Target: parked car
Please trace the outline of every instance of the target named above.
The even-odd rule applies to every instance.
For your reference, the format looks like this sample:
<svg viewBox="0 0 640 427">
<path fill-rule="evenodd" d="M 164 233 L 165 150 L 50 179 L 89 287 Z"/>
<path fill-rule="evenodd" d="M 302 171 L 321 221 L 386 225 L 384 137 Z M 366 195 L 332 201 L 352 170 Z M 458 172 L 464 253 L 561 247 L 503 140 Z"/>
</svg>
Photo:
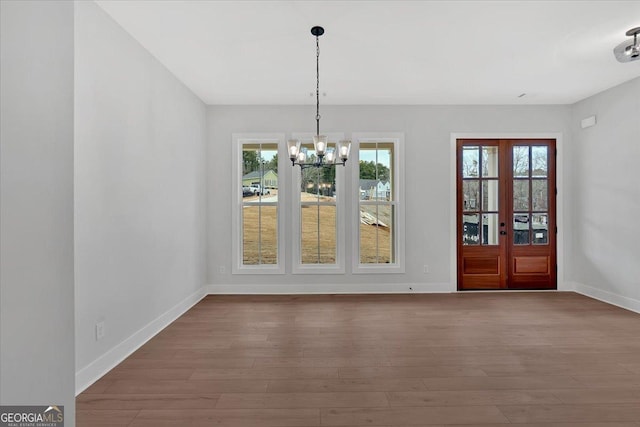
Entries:
<svg viewBox="0 0 640 427">
<path fill-rule="evenodd" d="M 259 195 L 263 195 L 270 194 L 270 190 L 268 189 L 263 189 L 260 184 L 251 184 L 251 188 L 253 189 L 254 194 Z"/>
<path fill-rule="evenodd" d="M 246 197 L 251 196 L 255 194 L 253 188 L 249 186 L 244 186 L 243 185 L 242 190 L 243 197 Z"/>
</svg>

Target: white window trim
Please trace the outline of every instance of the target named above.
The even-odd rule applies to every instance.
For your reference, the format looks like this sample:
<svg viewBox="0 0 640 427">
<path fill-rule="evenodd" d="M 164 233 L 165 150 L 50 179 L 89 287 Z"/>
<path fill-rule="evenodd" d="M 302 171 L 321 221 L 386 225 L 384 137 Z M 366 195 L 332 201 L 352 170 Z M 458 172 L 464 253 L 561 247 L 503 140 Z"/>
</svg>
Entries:
<svg viewBox="0 0 640 427">
<path fill-rule="evenodd" d="M 352 231 L 352 274 L 398 274 L 405 273 L 405 204 L 404 199 L 405 180 L 404 133 L 392 132 L 359 132 L 352 134 L 352 144 L 349 161 L 354 165 L 352 169 L 351 193 Z M 360 143 L 368 143 L 370 142 L 392 142 L 394 146 L 394 178 L 392 193 L 395 197 L 396 211 L 394 228 L 395 234 L 394 239 L 396 262 L 392 264 L 360 264 L 360 245 L 359 188 L 359 151 Z"/>
<path fill-rule="evenodd" d="M 280 179 L 281 172 L 288 164 L 283 160 L 288 160 L 285 144 L 285 133 L 244 133 L 242 134 L 232 134 L 233 147 L 232 172 L 232 228 L 233 232 L 232 247 L 233 258 L 232 267 L 232 274 L 285 274 L 285 248 L 286 244 L 284 230 L 284 204 L 280 194 L 285 195 L 287 190 L 286 179 Z M 242 169 L 240 165 L 243 143 L 276 143 L 278 148 L 278 200 L 276 205 L 278 210 L 278 247 L 277 254 L 279 263 L 271 265 L 243 265 L 242 260 L 242 223 L 241 216 L 243 203 L 242 190 Z"/>
<path fill-rule="evenodd" d="M 301 237 L 300 192 L 300 179 L 299 166 L 295 166 L 292 175 L 291 197 L 292 203 L 292 274 L 345 274 L 345 222 L 346 206 L 345 202 L 346 182 L 351 160 L 347 160 L 346 166 L 336 165 L 336 190 L 337 194 L 336 201 L 336 264 L 301 264 Z M 291 138 L 309 142 L 313 137 L 314 133 L 292 133 Z M 331 142 L 345 139 L 343 133 L 324 133 Z M 290 167 L 290 161 L 287 153 L 283 156 L 288 160 Z"/>
</svg>

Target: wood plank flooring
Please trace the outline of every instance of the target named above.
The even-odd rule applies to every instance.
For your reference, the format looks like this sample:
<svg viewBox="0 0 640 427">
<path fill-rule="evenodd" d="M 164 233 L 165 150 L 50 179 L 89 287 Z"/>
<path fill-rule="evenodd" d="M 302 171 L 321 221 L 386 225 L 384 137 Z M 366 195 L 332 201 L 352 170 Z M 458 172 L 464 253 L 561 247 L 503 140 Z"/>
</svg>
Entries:
<svg viewBox="0 0 640 427">
<path fill-rule="evenodd" d="M 273 427 L 334 426 L 437 426 L 452 425 L 499 426 L 509 424 L 528 426 L 640 427 L 640 315 L 577 294 L 559 293 L 467 293 L 416 295 L 252 296 L 209 296 L 77 397 L 77 426 L 269 426 Z"/>
</svg>

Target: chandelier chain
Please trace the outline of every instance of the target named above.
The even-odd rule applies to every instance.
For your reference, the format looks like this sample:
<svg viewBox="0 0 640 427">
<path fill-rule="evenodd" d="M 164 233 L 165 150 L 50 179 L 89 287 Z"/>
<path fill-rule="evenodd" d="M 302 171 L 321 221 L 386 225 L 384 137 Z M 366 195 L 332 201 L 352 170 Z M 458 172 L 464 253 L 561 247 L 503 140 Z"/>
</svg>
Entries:
<svg viewBox="0 0 640 427">
<path fill-rule="evenodd" d="M 317 82 L 316 91 L 316 112 L 317 130 L 316 135 L 320 135 L 320 129 L 319 125 L 321 117 L 319 111 L 319 58 L 320 54 L 319 41 L 319 36 L 316 35 L 316 77 L 317 75 L 316 84 Z"/>
</svg>

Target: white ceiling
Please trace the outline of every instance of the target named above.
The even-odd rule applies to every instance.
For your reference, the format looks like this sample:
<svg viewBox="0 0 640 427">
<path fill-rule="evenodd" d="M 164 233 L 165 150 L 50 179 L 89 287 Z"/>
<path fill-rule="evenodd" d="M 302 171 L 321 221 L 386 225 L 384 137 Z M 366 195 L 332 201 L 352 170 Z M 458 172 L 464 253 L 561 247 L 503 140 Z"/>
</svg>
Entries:
<svg viewBox="0 0 640 427">
<path fill-rule="evenodd" d="M 327 31 L 320 39 L 320 89 L 327 94 L 321 98 L 321 104 L 570 104 L 640 75 L 640 61 L 623 64 L 616 61 L 612 52 L 614 47 L 627 38 L 624 34 L 630 28 L 640 26 L 640 1 L 205 1 L 97 1 L 101 7 L 207 104 L 315 104 L 315 39 L 310 33 L 311 26 L 320 25 Z"/>
</svg>

